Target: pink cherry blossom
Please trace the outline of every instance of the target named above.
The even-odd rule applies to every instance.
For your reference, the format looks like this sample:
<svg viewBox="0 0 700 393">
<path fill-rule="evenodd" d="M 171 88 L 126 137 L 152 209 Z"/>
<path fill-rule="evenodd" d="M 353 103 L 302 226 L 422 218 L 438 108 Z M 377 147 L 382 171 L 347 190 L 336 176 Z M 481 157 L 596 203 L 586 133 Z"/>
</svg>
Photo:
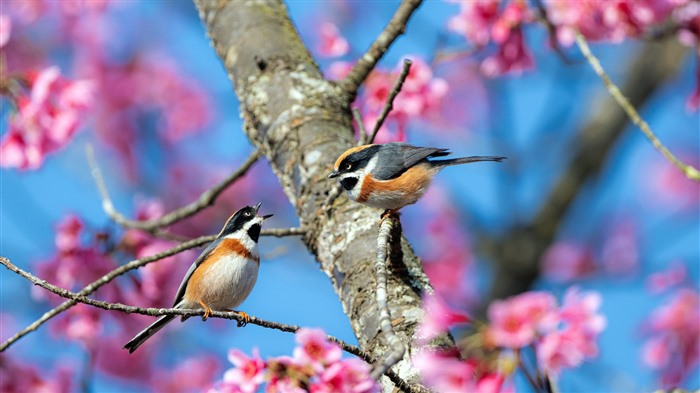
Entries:
<svg viewBox="0 0 700 393">
<path fill-rule="evenodd" d="M 92 81 L 73 81 L 61 76 L 57 67 L 49 67 L 37 73 L 28 73 L 27 78 L 31 90 L 28 95 L 24 93 L 14 98 L 18 108 L 18 113 L 11 117 L 9 130 L 0 143 L 0 166 L 24 169 L 35 169 L 41 166 L 45 155 L 61 148 L 69 143 L 80 124 L 82 116 L 92 99 L 93 93 Z"/>
<path fill-rule="evenodd" d="M 488 330 L 488 339 L 498 346 L 508 348 L 521 348 L 532 343 L 540 332 L 549 330 L 557 323 L 556 310 L 556 301 L 551 294 L 544 292 L 527 292 L 505 300 L 493 302 L 489 307 L 488 314 L 491 324 Z"/>
<path fill-rule="evenodd" d="M 333 363 L 321 374 L 318 382 L 310 386 L 310 393 L 370 393 L 379 391 L 379 387 L 375 380 L 370 376 L 370 366 L 359 358 L 351 358 Z"/>
<path fill-rule="evenodd" d="M 0 16 L 0 49 L 9 41 L 11 35 L 12 25 L 12 21 L 10 17 L 3 13 Z"/>
<path fill-rule="evenodd" d="M 698 339 L 700 332 L 700 296 L 695 289 L 681 289 L 676 291 L 669 302 L 655 309 L 644 325 L 644 329 L 650 337 L 643 347 L 643 360 L 647 366 L 660 371 L 661 381 L 662 386 L 666 387 L 677 386 L 700 365 L 700 343 Z"/>
<path fill-rule="evenodd" d="M 94 348 L 96 344 L 99 344 L 100 336 L 104 333 L 103 324 L 103 318 L 104 314 L 98 309 L 84 304 L 78 304 L 66 310 L 54 324 L 50 325 L 50 329 L 54 335 L 64 337 L 70 340 L 78 341 L 88 348 Z"/>
<path fill-rule="evenodd" d="M 646 286 L 649 291 L 654 294 L 659 294 L 685 281 L 687 277 L 687 270 L 685 265 L 681 261 L 675 260 L 670 263 L 668 269 L 651 274 L 647 277 Z"/>
<path fill-rule="evenodd" d="M 10 357 L 3 352 L 0 356 L 0 385 L 0 391 L 8 393 L 37 392 L 67 393 L 72 391 L 72 382 L 73 376 L 71 371 L 66 367 L 61 365 L 57 365 L 56 370 L 49 374 L 44 371 L 40 370 L 33 365 L 22 363 L 16 359 Z"/>
<path fill-rule="evenodd" d="M 463 35 L 476 46 L 484 46 L 490 41 L 490 27 L 495 21 L 498 15 L 499 7 L 499 0 L 478 0 L 476 1 L 459 1 L 460 9 L 459 14 L 451 18 L 448 22 L 448 27 L 450 30 Z"/>
<path fill-rule="evenodd" d="M 414 366 L 418 369 L 425 384 L 432 389 L 439 392 L 466 392 L 473 391 L 475 374 L 475 367 L 472 365 L 455 357 L 441 354 L 440 353 L 426 350 L 421 352 L 414 356 L 412 361 Z"/>
<path fill-rule="evenodd" d="M 349 49 L 349 44 L 340 34 L 338 28 L 333 23 L 325 22 L 320 25 L 318 34 L 320 41 L 316 48 L 319 55 L 323 57 L 337 57 L 345 55 Z"/>
<path fill-rule="evenodd" d="M 562 332 L 558 331 L 547 333 L 536 346 L 537 359 L 541 367 L 549 373 L 556 375 L 564 368 L 570 368 L 578 366 L 583 362 L 586 350 L 584 346 L 587 339 L 582 337 L 578 331 L 570 329 Z"/>
<path fill-rule="evenodd" d="M 486 76 L 493 77 L 508 73 L 518 75 L 525 71 L 534 67 L 534 60 L 530 51 L 525 43 L 522 29 L 512 29 L 504 41 L 499 47 L 497 53 L 485 59 L 482 63 L 480 69 Z"/>
<path fill-rule="evenodd" d="M 181 393 L 197 391 L 203 391 L 213 383 L 220 371 L 221 366 L 219 361 L 214 355 L 204 355 L 189 358 L 172 368 L 156 369 L 151 379 L 151 388 L 153 392 L 172 393 Z"/>
<path fill-rule="evenodd" d="M 568 241 L 558 241 L 549 246 L 542 257 L 543 272 L 546 277 L 554 281 L 561 282 L 567 282 L 587 276 L 595 272 L 596 268 L 591 250 L 584 246 L 575 242 L 566 240 Z"/>
<path fill-rule="evenodd" d="M 450 308 L 435 294 L 423 297 L 425 315 L 418 330 L 418 337 L 422 340 L 428 340 L 438 335 L 449 331 L 450 328 L 456 325 L 468 323 L 470 319 L 466 314 L 457 311 Z"/>
<path fill-rule="evenodd" d="M 342 355 L 342 349 L 336 344 L 328 341 L 324 332 L 320 329 L 301 328 L 295 335 L 295 340 L 298 345 L 294 350 L 294 359 L 301 364 L 307 364 L 317 369 L 321 368 L 326 365 L 331 364 L 339 360 Z"/>
<path fill-rule="evenodd" d="M 354 64 L 352 62 L 344 61 L 333 61 L 328 68 L 325 74 L 326 77 L 333 80 L 339 80 L 344 78 L 348 75 Z"/>
<path fill-rule="evenodd" d="M 224 375 L 224 385 L 230 385 L 236 388 L 243 393 L 253 393 L 257 391 L 258 387 L 264 380 L 264 372 L 267 364 L 259 357 L 258 349 L 254 349 L 252 357 L 248 357 L 242 352 L 236 349 L 229 350 L 228 359 L 234 366 L 234 368 L 227 370 Z"/>
<path fill-rule="evenodd" d="M 628 218 L 613 224 L 603 244 L 601 252 L 601 262 L 607 273 L 613 276 L 617 277 L 634 274 L 638 267 L 639 261 L 637 237 L 636 232 L 636 226 L 632 219 Z"/>
<path fill-rule="evenodd" d="M 579 287 L 571 287 L 566 291 L 559 314 L 562 322 L 566 323 L 570 327 L 574 327 L 580 329 L 588 334 L 597 334 L 601 332 L 605 329 L 606 323 L 606 318 L 598 313 L 602 300 L 601 295 L 597 292 L 580 292 Z"/>
</svg>

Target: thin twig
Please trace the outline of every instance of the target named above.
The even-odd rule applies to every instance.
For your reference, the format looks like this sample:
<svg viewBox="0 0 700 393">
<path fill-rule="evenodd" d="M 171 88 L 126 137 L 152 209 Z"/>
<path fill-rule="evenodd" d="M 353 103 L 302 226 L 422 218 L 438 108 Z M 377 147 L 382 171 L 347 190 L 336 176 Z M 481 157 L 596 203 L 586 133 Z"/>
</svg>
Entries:
<svg viewBox="0 0 700 393">
<path fill-rule="evenodd" d="M 585 38 L 578 32 L 576 38 L 577 45 L 596 73 L 602 80 L 607 90 L 628 116 L 633 123 L 638 126 L 641 130 L 652 143 L 666 158 L 670 162 L 685 174 L 688 179 L 700 181 L 700 172 L 695 168 L 682 162 L 673 155 L 661 142 L 656 136 L 649 126 L 640 116 L 636 110 L 630 103 L 620 90 L 611 80 L 601 65 L 599 61 L 592 53 Z"/>
<path fill-rule="evenodd" d="M 362 116 L 358 108 L 354 107 L 352 110 L 353 117 L 358 126 L 358 131 L 359 135 L 358 140 L 358 146 L 364 145 L 368 143 L 369 135 L 366 130 Z"/>
<path fill-rule="evenodd" d="M 216 235 L 207 235 L 186 241 L 174 247 L 157 254 L 150 256 L 133 260 L 117 268 L 106 274 L 97 280 L 87 285 L 77 293 L 79 295 L 86 296 L 94 292 L 100 287 L 129 271 L 136 269 L 150 263 L 208 243 L 216 239 Z M 21 338 L 30 332 L 34 331 L 44 323 L 55 316 L 75 305 L 76 302 L 69 300 L 47 312 L 27 327 L 4 342 L 0 346 L 0 352 L 2 352 Z M 278 237 L 304 234 L 304 230 L 300 228 L 280 228 L 278 229 L 263 229 L 260 234 L 262 236 L 273 236 Z"/>
<path fill-rule="evenodd" d="M 535 4 L 540 14 L 540 18 L 541 18 L 547 29 L 549 36 L 550 42 L 555 52 L 562 60 L 566 64 L 571 64 L 573 63 L 566 55 L 563 49 L 559 44 L 557 37 L 557 28 L 552 22 L 549 18 L 547 9 L 542 2 L 542 0 L 534 0 Z"/>
<path fill-rule="evenodd" d="M 399 7 L 387 25 L 360 60 L 354 66 L 347 76 L 339 83 L 344 90 L 350 94 L 352 100 L 355 96 L 359 87 L 364 81 L 398 36 L 404 32 L 409 19 L 414 12 L 421 4 L 423 0 L 404 0 Z"/>
<path fill-rule="evenodd" d="M 396 217 L 389 215 L 383 218 L 381 222 L 377 242 L 377 255 L 375 261 L 376 285 L 376 295 L 380 326 L 388 345 L 388 350 L 384 357 L 383 361 L 375 365 L 372 371 L 372 376 L 376 378 L 382 375 L 400 360 L 405 352 L 405 348 L 394 331 L 391 321 L 391 317 L 388 305 L 387 284 L 387 271 L 388 241 Z"/>
<path fill-rule="evenodd" d="M 59 287 L 39 278 L 15 265 L 7 258 L 0 256 L 0 262 L 9 270 L 19 275 L 34 284 L 41 287 L 74 303 L 81 303 L 106 310 L 123 312 L 128 314 L 132 313 L 151 316 L 175 315 L 182 316 L 204 316 L 204 310 L 168 308 L 144 308 L 92 299 L 78 293 Z M 248 323 L 275 330 L 294 333 L 301 328 L 297 325 L 292 325 L 261 319 L 251 315 Z M 328 340 L 336 343 L 345 351 L 361 358 L 371 364 L 374 360 L 371 355 L 358 347 L 347 343 L 333 336 L 327 335 Z M 421 389 L 417 389 L 410 385 L 393 372 L 389 371 L 385 375 L 404 390 L 411 392 L 421 392 Z M 243 319 L 237 312 L 229 312 L 213 311 L 210 317 L 234 320 L 242 323 Z"/>
<path fill-rule="evenodd" d="M 215 239 L 215 236 L 203 236 L 183 243 L 157 254 L 150 256 L 133 260 L 115 269 L 89 284 L 77 293 L 77 295 L 86 296 L 94 292 L 102 286 L 131 270 L 138 268 L 147 264 L 208 243 Z M 69 300 L 47 312 L 30 325 L 7 340 L 0 345 L 0 352 L 4 351 L 15 342 L 30 332 L 34 331 L 44 323 L 55 316 L 75 305 L 76 301 Z"/>
<path fill-rule="evenodd" d="M 372 144 L 379 130 L 380 129 L 389 113 L 393 110 L 393 102 L 395 98 L 401 90 L 404 83 L 409 73 L 412 62 L 410 59 L 404 59 L 402 70 L 394 85 L 376 122 L 373 129 L 368 143 Z"/>
<path fill-rule="evenodd" d="M 189 204 L 168 213 L 157 219 L 140 221 L 138 220 L 131 220 L 116 210 L 108 192 L 103 176 L 95 158 L 94 151 L 91 145 L 86 145 L 86 152 L 87 158 L 95 182 L 101 195 L 103 211 L 114 221 L 122 226 L 152 232 L 189 217 L 212 205 L 220 194 L 233 183 L 240 178 L 245 175 L 252 165 L 262 156 L 262 152 L 258 148 L 253 152 L 242 165 L 227 177 L 211 188 L 203 192 L 198 199 Z"/>
</svg>

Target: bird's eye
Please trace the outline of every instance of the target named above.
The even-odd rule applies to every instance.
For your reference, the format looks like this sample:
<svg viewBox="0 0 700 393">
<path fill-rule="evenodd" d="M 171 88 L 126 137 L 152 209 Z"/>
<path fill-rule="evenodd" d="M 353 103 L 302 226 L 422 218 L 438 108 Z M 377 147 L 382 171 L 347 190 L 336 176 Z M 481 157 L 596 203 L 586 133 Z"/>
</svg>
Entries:
<svg viewBox="0 0 700 393">
<path fill-rule="evenodd" d="M 243 214 L 248 217 L 252 215 L 251 214 L 250 211 L 247 211 Z"/>
<path fill-rule="evenodd" d="M 351 163 L 347 163 L 345 166 L 345 170 L 349 170 L 352 169 L 352 165 Z"/>
</svg>

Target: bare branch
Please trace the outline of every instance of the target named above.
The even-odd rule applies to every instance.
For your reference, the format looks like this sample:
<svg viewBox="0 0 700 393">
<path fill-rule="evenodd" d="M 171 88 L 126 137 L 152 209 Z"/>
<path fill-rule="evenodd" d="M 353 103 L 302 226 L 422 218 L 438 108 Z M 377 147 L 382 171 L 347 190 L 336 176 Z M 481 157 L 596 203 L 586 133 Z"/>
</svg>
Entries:
<svg viewBox="0 0 700 393">
<path fill-rule="evenodd" d="M 215 236 L 203 236 L 178 245 L 155 255 L 134 260 L 127 263 L 110 272 L 93 282 L 89 284 L 76 294 L 80 296 L 86 296 L 94 292 L 102 286 L 131 270 L 138 268 L 147 264 L 208 243 L 215 239 Z M 30 332 L 34 331 L 44 323 L 55 316 L 75 305 L 77 301 L 69 300 L 47 312 L 41 317 L 30 325 L 7 340 L 0 345 L 0 352 L 4 351 L 18 340 Z"/>
<path fill-rule="evenodd" d="M 379 319 L 380 327 L 388 344 L 388 352 L 381 363 L 376 364 L 372 372 L 373 378 L 378 378 L 393 366 L 401 360 L 405 352 L 405 348 L 396 334 L 393 329 L 388 303 L 387 286 L 387 264 L 389 236 L 398 217 L 393 215 L 387 215 L 382 219 L 377 240 L 377 255 L 375 261 L 376 285 L 376 296 L 377 306 L 379 310 Z"/>
<path fill-rule="evenodd" d="M 123 312 L 128 314 L 132 313 L 151 316 L 175 315 L 182 316 L 201 316 L 205 314 L 203 309 L 153 308 L 143 308 L 117 303 L 95 300 L 47 282 L 22 269 L 15 265 L 7 258 L 0 256 L 0 262 L 9 270 L 19 275 L 32 283 L 45 289 L 74 303 L 81 303 L 106 310 Z M 261 319 L 251 315 L 248 323 L 275 330 L 294 333 L 301 328 L 297 325 L 292 325 Z M 333 336 L 327 335 L 328 340 L 336 343 L 345 351 L 361 358 L 371 364 L 374 360 L 369 353 L 356 346 L 347 343 Z M 409 392 L 425 392 L 422 388 L 409 385 L 395 373 L 389 371 L 384 374 L 391 379 L 396 385 Z M 236 312 L 229 312 L 213 311 L 210 317 L 234 320 L 243 323 L 243 318 Z"/>
<path fill-rule="evenodd" d="M 358 126 L 358 131 L 359 135 L 358 140 L 358 146 L 364 145 L 368 143 L 369 138 L 369 134 L 365 128 L 364 122 L 358 108 L 354 107 L 356 108 L 352 108 L 353 119 L 354 119 Z"/>
<path fill-rule="evenodd" d="M 339 83 L 342 89 L 349 93 L 352 98 L 354 98 L 360 85 L 364 82 L 368 75 L 373 69 L 399 35 L 403 34 L 409 19 L 417 8 L 421 5 L 422 0 L 404 0 L 397 10 L 388 24 L 363 56 L 355 65 L 347 76 Z"/>
<path fill-rule="evenodd" d="M 638 126 L 645 135 L 652 143 L 656 149 L 662 153 L 666 159 L 683 172 L 688 179 L 700 181 L 700 172 L 695 168 L 682 162 L 678 159 L 664 146 L 651 129 L 647 122 L 642 119 L 634 107 L 620 90 L 611 80 L 601 65 L 599 61 L 592 53 L 585 38 L 578 32 L 576 38 L 577 45 L 596 73 L 602 80 L 607 90 L 628 116 L 633 123 Z"/>
<path fill-rule="evenodd" d="M 369 139 L 369 143 L 372 144 L 378 132 L 389 113 L 393 110 L 393 102 L 395 98 L 401 90 L 404 83 L 409 73 L 412 62 L 410 59 L 404 59 L 402 71 L 396 81 L 378 118 Z"/>
<path fill-rule="evenodd" d="M 91 145 L 86 146 L 86 153 L 89 165 L 95 182 L 98 188 L 102 198 L 102 207 L 106 214 L 115 222 L 125 227 L 143 230 L 149 232 L 157 232 L 157 230 L 189 217 L 197 213 L 207 207 L 211 206 L 222 192 L 238 179 L 245 175 L 252 165 L 263 155 L 259 149 L 254 151 L 240 167 L 219 183 L 202 193 L 198 199 L 191 203 L 168 213 L 157 219 L 140 221 L 138 220 L 132 220 L 117 211 L 110 197 L 103 177 L 94 155 L 94 151 Z"/>
</svg>

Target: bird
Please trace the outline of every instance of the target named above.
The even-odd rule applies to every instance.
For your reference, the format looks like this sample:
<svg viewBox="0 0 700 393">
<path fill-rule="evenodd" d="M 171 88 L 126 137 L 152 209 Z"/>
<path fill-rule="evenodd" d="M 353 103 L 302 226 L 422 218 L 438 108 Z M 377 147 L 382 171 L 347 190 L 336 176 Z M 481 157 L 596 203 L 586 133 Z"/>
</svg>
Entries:
<svg viewBox="0 0 700 393">
<path fill-rule="evenodd" d="M 241 304 L 251 292 L 256 282 L 260 260 L 257 245 L 263 221 L 270 218 L 272 214 L 261 216 L 257 215 L 261 202 L 254 206 L 246 206 L 235 212 L 228 220 L 214 241 L 209 244 L 191 266 L 185 275 L 176 294 L 172 308 L 185 309 L 204 309 L 203 321 L 211 315 L 213 310 L 222 311 L 230 311 Z M 176 317 L 175 315 L 164 315 L 142 331 L 123 346 L 131 354 L 148 339 Z M 241 311 L 236 311 L 242 318 L 239 327 L 250 321 L 250 315 Z M 188 316 L 182 316 L 181 321 L 187 320 Z"/>
<path fill-rule="evenodd" d="M 448 149 L 428 147 L 419 147 L 404 143 L 394 142 L 383 144 L 370 144 L 350 148 L 338 157 L 328 178 L 338 178 L 339 183 L 346 191 L 351 200 L 377 208 L 385 209 L 382 218 L 397 213 L 399 209 L 417 202 L 426 192 L 433 177 L 444 167 L 482 161 L 494 161 L 499 162 L 507 158 L 500 156 L 475 156 L 438 160 L 430 160 L 436 157 L 443 157 L 451 154 Z"/>
</svg>

